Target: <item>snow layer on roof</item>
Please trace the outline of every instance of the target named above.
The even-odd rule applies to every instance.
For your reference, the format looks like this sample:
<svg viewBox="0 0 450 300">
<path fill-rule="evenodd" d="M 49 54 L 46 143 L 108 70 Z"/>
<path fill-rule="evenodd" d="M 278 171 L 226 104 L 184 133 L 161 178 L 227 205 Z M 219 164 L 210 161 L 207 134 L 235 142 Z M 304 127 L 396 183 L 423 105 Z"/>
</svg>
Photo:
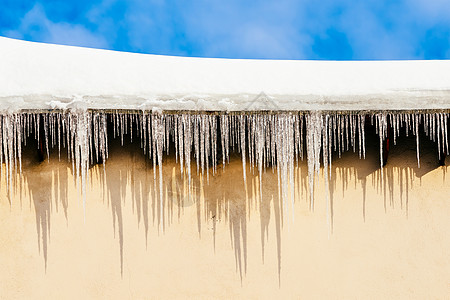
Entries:
<svg viewBox="0 0 450 300">
<path fill-rule="evenodd" d="M 0 37 L 0 110 L 64 108 L 117 109 L 242 111 L 247 110 L 375 110 L 450 109 L 450 61 L 327 61 L 191 58 L 140 54 L 29 42 Z"/>
</svg>

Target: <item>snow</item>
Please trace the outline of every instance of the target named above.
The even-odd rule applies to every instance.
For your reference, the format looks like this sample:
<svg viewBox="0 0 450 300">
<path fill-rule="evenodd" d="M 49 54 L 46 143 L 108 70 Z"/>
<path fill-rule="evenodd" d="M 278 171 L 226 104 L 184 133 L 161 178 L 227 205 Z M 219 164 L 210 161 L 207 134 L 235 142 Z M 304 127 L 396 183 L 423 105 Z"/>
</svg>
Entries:
<svg viewBox="0 0 450 300">
<path fill-rule="evenodd" d="M 6 111 L 58 109 L 64 110 L 77 108 L 97 110 L 120 109 L 143 110 L 160 112 L 170 110 L 225 111 L 272 110 L 276 111 L 351 110 L 401 110 L 450 109 L 450 61 L 330 61 L 256 60 L 174 57 L 131 53 L 29 42 L 0 37 L 0 110 Z"/>
</svg>

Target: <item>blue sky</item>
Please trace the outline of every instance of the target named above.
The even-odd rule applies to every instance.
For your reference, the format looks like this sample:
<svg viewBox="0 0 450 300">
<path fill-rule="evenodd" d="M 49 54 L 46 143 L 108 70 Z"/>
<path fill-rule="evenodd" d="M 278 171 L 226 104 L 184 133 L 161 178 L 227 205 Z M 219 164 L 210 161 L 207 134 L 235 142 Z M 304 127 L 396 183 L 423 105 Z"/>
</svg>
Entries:
<svg viewBox="0 0 450 300">
<path fill-rule="evenodd" d="M 401 1 L 365 0 L 298 0 L 256 1 L 214 0 L 169 1 L 157 0 L 94 0 L 60 1 L 54 0 L 40 1 L 0 0 L 0 35 L 34 41 L 155 54 L 212 57 L 243 58 L 307 59 L 347 60 L 352 59 L 450 59 L 450 0 L 405 0 Z"/>
</svg>

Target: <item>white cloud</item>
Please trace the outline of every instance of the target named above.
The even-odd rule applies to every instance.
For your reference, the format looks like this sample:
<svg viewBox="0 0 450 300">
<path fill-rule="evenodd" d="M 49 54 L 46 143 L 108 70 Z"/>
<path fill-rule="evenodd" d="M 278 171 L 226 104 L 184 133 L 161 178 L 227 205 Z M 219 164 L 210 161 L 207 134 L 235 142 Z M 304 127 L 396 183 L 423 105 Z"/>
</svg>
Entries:
<svg viewBox="0 0 450 300">
<path fill-rule="evenodd" d="M 20 24 L 16 29 L 3 32 L 4 35 L 16 38 L 32 39 L 32 40 L 50 43 L 99 48 L 107 48 L 109 43 L 101 36 L 89 30 L 81 24 L 72 24 L 61 22 L 52 22 L 47 16 L 43 8 L 40 4 L 36 4 L 31 10 L 27 12 L 21 20 Z"/>
<path fill-rule="evenodd" d="M 254 3 L 242 2 L 230 0 L 225 2 L 221 1 L 199 1 L 198 5 L 194 5 L 182 10 L 179 16 L 187 40 L 196 42 L 204 56 L 220 56 L 254 58 L 306 58 L 305 49 L 310 46 L 312 39 L 302 32 L 299 27 L 299 21 L 302 17 L 298 2 L 292 0 L 268 1 L 258 1 Z"/>
<path fill-rule="evenodd" d="M 416 20 L 419 22 L 425 22 L 423 23 L 433 24 L 437 22 L 444 22 L 448 24 L 450 23 L 449 14 L 450 16 L 450 4 L 448 0 L 411 0 L 405 1 L 405 5 L 417 18 Z"/>
</svg>

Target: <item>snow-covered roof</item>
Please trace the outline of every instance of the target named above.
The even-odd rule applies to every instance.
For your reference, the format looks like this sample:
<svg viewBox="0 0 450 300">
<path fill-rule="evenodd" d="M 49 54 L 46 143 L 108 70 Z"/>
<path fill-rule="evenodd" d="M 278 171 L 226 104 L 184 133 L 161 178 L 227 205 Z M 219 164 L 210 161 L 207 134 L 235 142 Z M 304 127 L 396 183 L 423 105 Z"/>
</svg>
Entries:
<svg viewBox="0 0 450 300">
<path fill-rule="evenodd" d="M 140 54 L 29 42 L 0 37 L 0 110 L 84 107 L 90 109 L 204 110 L 221 111 L 266 110 L 373 110 L 450 109 L 450 61 L 329 61 L 193 58 Z"/>
</svg>

